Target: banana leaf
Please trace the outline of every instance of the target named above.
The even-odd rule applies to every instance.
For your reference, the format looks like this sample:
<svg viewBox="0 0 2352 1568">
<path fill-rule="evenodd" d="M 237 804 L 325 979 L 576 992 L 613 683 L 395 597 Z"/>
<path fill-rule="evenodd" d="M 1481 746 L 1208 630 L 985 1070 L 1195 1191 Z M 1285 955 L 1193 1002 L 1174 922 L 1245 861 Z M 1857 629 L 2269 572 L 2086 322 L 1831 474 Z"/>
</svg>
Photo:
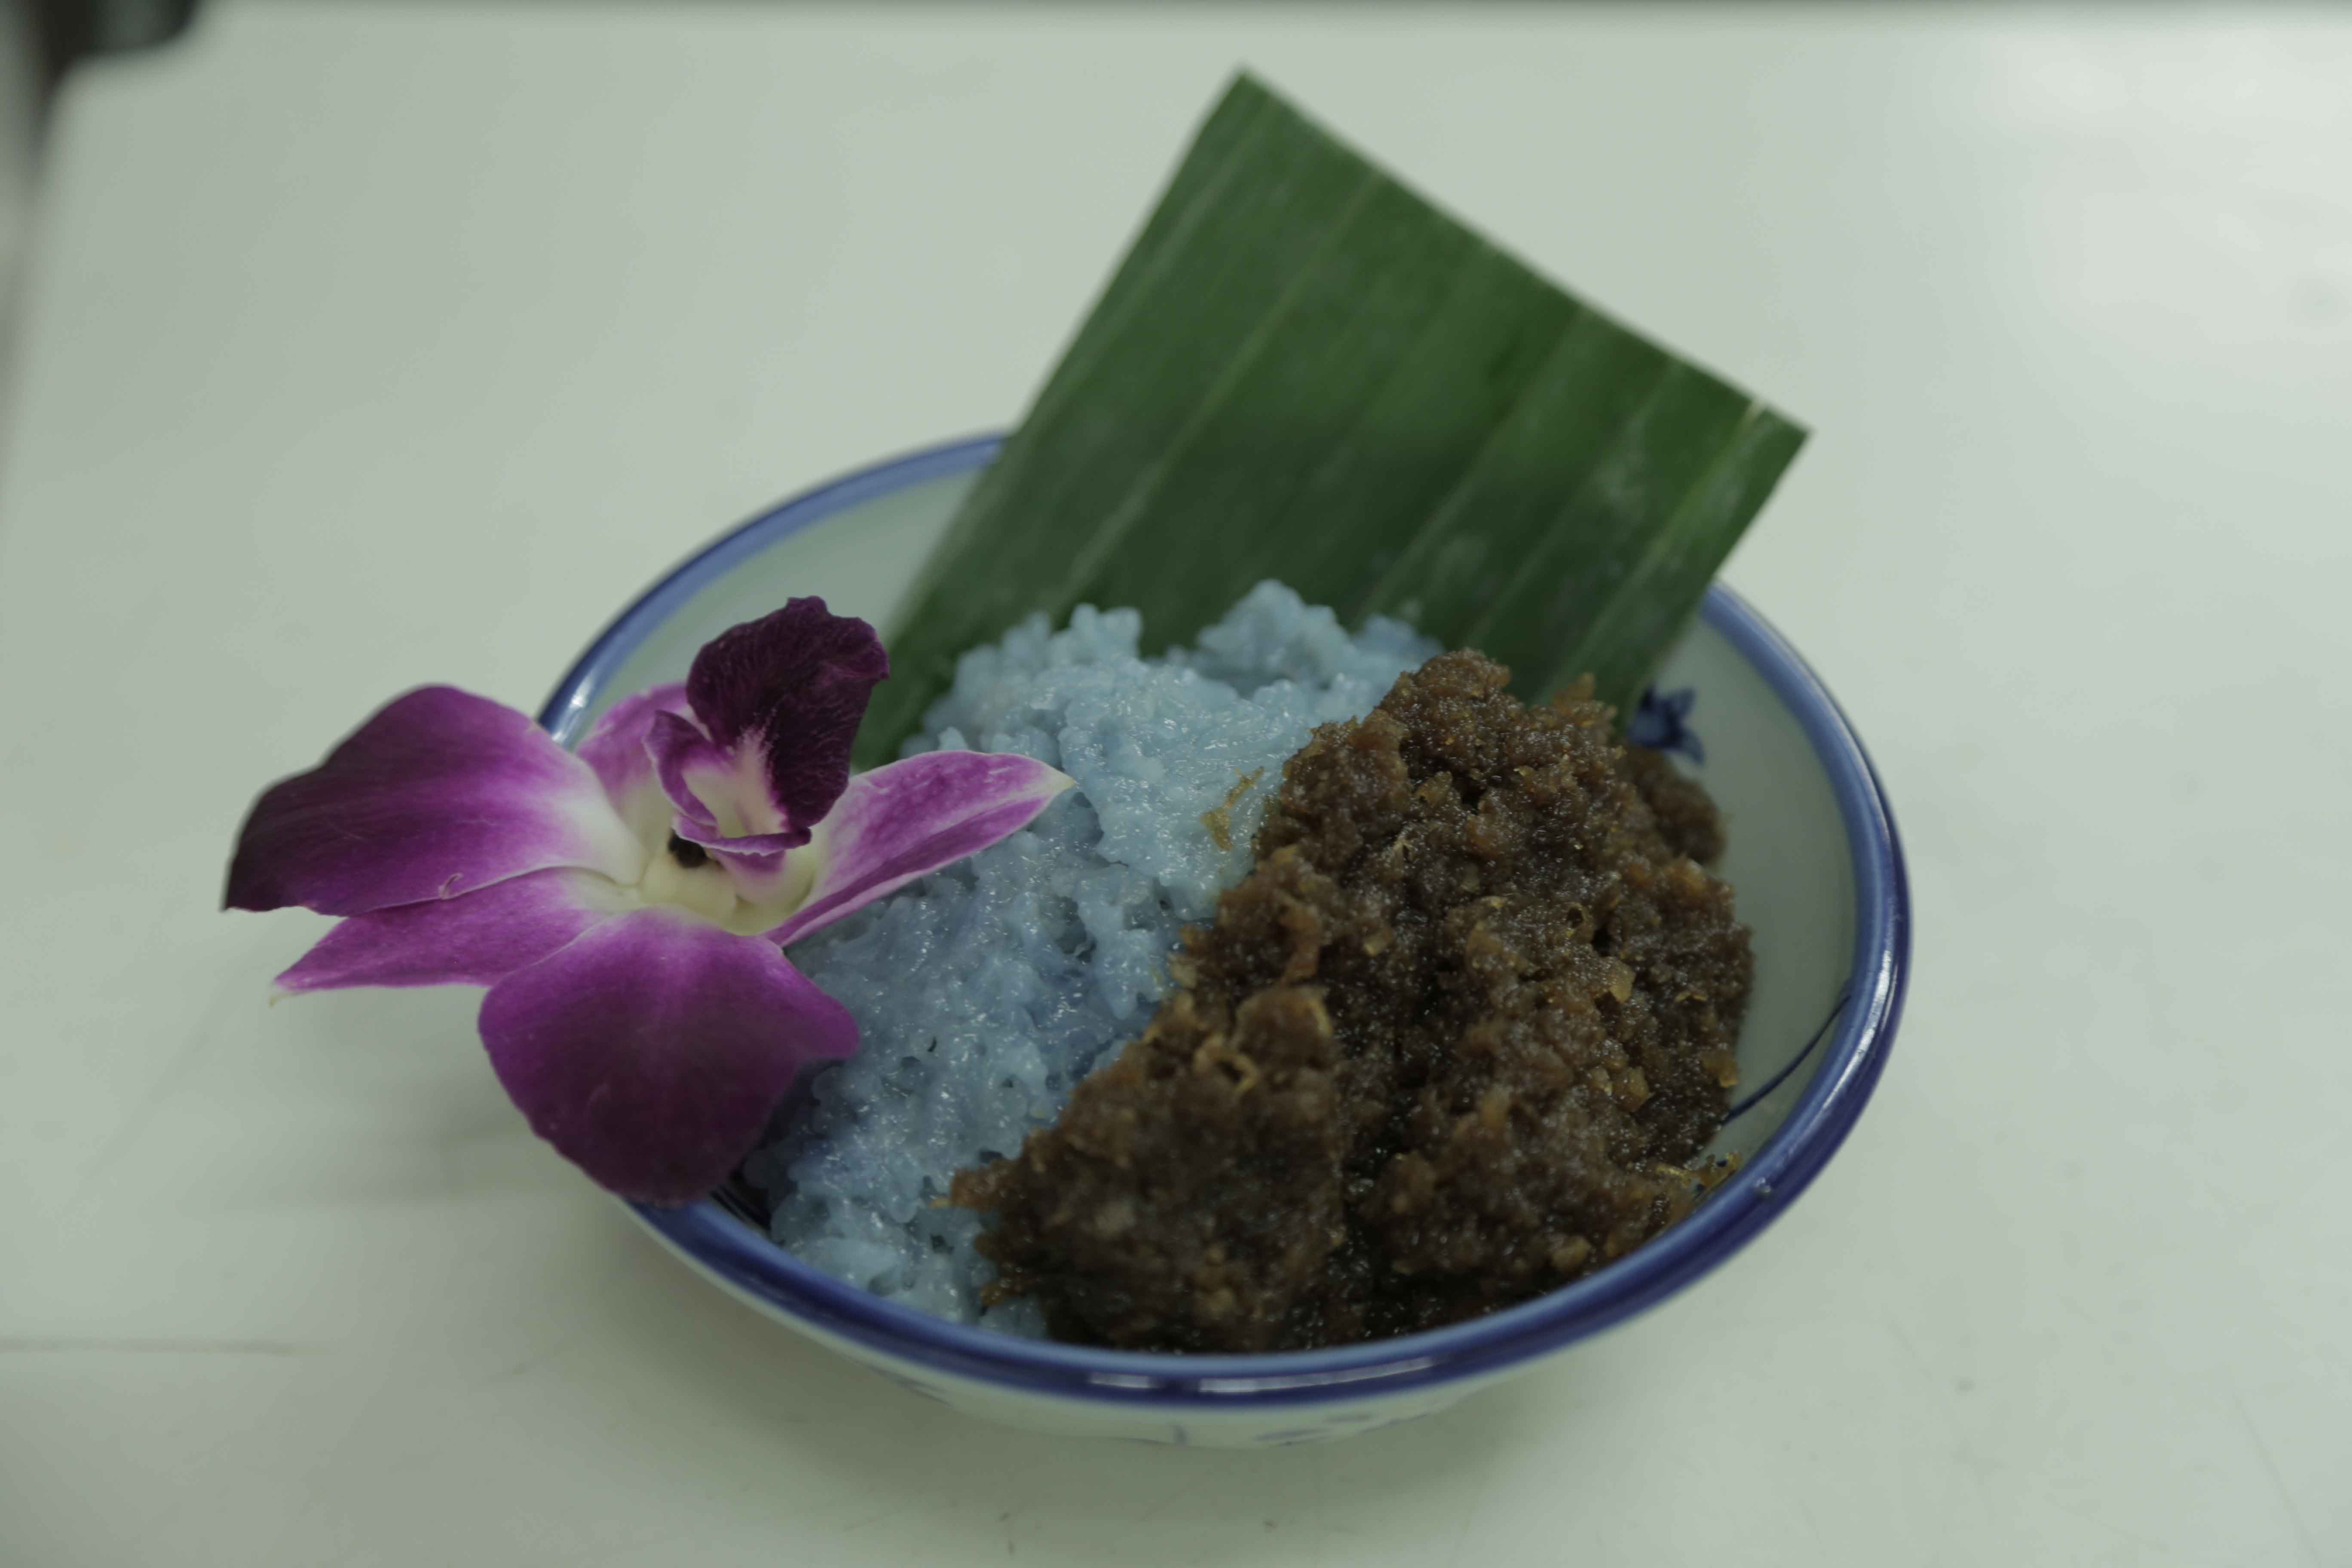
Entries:
<svg viewBox="0 0 2352 1568">
<path fill-rule="evenodd" d="M 1520 693 L 1537 697 L 1587 673 L 1622 713 L 1694 611 L 1709 580 L 1804 441 L 1804 430 L 1741 390 L 1572 297 L 1380 170 L 1244 72 L 1215 105 L 1139 237 L 1013 435 L 970 493 L 886 631 L 894 675 L 877 690 L 857 742 L 861 766 L 888 761 L 951 679 L 956 656 L 1041 610 L 1057 624 L 1079 603 L 1140 608 L 1148 654 L 1191 639 L 1262 578 L 1277 578 L 1354 624 L 1373 613 L 1401 616 L 1448 646 L 1476 647 L 1511 668 Z"/>
</svg>

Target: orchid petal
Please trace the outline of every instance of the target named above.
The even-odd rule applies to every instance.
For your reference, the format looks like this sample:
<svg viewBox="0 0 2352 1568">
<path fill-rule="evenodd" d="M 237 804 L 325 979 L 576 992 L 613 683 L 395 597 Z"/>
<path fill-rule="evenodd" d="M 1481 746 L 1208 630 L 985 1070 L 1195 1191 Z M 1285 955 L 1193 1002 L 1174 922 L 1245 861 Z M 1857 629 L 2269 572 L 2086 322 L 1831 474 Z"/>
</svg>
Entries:
<svg viewBox="0 0 2352 1568">
<path fill-rule="evenodd" d="M 395 698 L 333 749 L 319 767 L 276 783 L 257 800 L 241 830 L 225 895 L 226 907 L 259 910 L 297 904 L 328 914 L 347 915 L 464 893 L 528 872 L 563 866 L 595 870 L 625 884 L 637 879 L 646 853 L 606 798 L 593 768 L 561 748 L 523 713 L 452 688 L 429 686 Z"/>
<path fill-rule="evenodd" d="M 689 670 L 687 691 L 695 714 L 719 747 L 733 758 L 744 751 L 756 751 L 763 798 L 779 816 L 772 822 L 751 822 L 732 832 L 771 832 L 782 826 L 809 827 L 830 810 L 848 781 L 850 749 L 874 685 L 888 675 L 888 660 L 872 627 L 861 619 L 831 616 L 821 597 L 794 598 L 769 616 L 731 628 L 701 648 Z"/>
<path fill-rule="evenodd" d="M 919 754 L 854 777 L 819 829 L 822 866 L 805 899 L 791 918 L 768 934 L 781 945 L 810 933 L 931 871 L 987 847 L 1025 826 L 1074 781 L 1055 769 L 1024 755 L 948 751 Z"/>
<path fill-rule="evenodd" d="M 568 945 L 493 985 L 481 1007 L 479 1027 L 498 1076 L 536 1131 L 607 1189 L 645 1202 L 691 1202 L 717 1186 L 757 1142 L 772 1111 L 803 1065 L 851 1055 L 858 1035 L 848 1011 L 798 973 L 772 942 L 731 934 L 683 910 L 655 905 L 602 922 Z"/>
<path fill-rule="evenodd" d="M 686 714 L 688 708 L 683 682 L 666 684 L 623 699 L 604 713 L 577 749 L 577 754 L 593 768 L 607 797 L 641 844 L 659 844 L 667 833 L 672 808 L 660 786 L 648 745 L 648 733 L 658 714 Z"/>
<path fill-rule="evenodd" d="M 490 984 L 556 951 L 592 927 L 641 904 L 634 894 L 597 873 L 553 868 L 508 879 L 459 898 L 425 900 L 345 918 L 277 980 L 279 988 L 295 993 L 363 985 L 408 986 L 446 984 Z"/>
</svg>

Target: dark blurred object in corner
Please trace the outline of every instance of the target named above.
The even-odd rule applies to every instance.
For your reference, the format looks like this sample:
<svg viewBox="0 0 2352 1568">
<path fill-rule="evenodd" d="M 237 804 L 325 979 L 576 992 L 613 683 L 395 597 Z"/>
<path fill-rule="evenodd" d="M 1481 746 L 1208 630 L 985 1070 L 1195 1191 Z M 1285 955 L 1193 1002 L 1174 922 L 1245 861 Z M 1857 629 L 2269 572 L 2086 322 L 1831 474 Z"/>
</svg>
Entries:
<svg viewBox="0 0 2352 1568">
<path fill-rule="evenodd" d="M 30 16 L 44 88 L 52 87 L 71 65 L 85 58 L 148 47 L 175 37 L 189 26 L 200 0 L 17 0 Z"/>
</svg>

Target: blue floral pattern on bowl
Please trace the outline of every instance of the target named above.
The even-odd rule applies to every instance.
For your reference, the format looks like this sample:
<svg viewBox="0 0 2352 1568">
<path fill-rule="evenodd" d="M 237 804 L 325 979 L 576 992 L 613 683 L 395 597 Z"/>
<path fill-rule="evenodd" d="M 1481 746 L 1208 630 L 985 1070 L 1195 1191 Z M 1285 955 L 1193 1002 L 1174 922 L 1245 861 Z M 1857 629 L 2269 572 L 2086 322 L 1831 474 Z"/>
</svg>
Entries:
<svg viewBox="0 0 2352 1568">
<path fill-rule="evenodd" d="M 1697 700 L 1696 688 L 1685 687 L 1662 694 L 1654 685 L 1645 687 L 1625 728 L 1625 739 L 1633 745 L 1685 756 L 1695 764 L 1704 765 L 1706 757 L 1702 742 L 1687 722 Z"/>
</svg>

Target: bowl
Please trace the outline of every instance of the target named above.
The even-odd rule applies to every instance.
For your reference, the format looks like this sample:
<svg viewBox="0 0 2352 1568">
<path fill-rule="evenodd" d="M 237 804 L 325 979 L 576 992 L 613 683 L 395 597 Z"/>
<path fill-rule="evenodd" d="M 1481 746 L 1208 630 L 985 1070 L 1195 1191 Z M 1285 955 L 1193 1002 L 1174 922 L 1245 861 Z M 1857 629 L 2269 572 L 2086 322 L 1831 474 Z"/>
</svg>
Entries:
<svg viewBox="0 0 2352 1568">
<path fill-rule="evenodd" d="M 1723 868 L 1753 934 L 1757 978 L 1738 1051 L 1741 1088 L 1712 1152 L 1739 1154 L 1741 1165 L 1685 1219 L 1591 1275 L 1528 1303 L 1433 1331 L 1315 1352 L 1249 1355 L 1148 1354 L 1038 1342 L 931 1317 L 821 1273 L 768 1239 L 757 1194 L 740 1185 L 682 1208 L 630 1205 L 635 1217 L 688 1266 L 764 1314 L 920 1394 L 972 1415 L 1043 1431 L 1189 1444 L 1261 1447 L 1345 1436 L 1433 1411 L 1587 1339 L 1722 1265 L 1789 1206 L 1836 1150 L 1863 1110 L 1883 1068 L 1903 1005 L 1909 925 L 1905 870 L 1894 821 L 1868 757 L 1830 694 L 1790 646 L 1731 590 L 1715 584 L 1631 721 L 1632 733 L 1702 777 L 1731 825 Z M 575 743 L 605 704 L 653 683 L 680 679 L 704 640 L 800 593 L 823 593 L 835 610 L 881 623 L 1002 437 L 984 437 L 937 447 L 868 467 L 789 500 L 723 536 L 670 573 L 619 615 L 562 679 L 540 720 L 562 742 Z"/>
</svg>

